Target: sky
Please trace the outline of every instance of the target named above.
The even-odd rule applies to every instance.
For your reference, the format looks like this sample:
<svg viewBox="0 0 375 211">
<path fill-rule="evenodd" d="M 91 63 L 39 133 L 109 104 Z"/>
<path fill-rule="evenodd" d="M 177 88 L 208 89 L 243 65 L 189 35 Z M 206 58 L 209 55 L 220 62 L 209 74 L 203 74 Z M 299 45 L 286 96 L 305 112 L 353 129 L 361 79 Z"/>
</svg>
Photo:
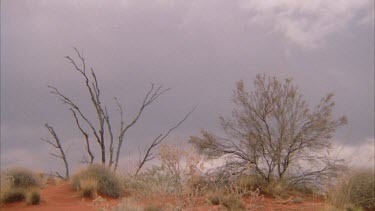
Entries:
<svg viewBox="0 0 375 211">
<path fill-rule="evenodd" d="M 255 77 L 259 73 L 277 77 L 282 80 L 291 77 L 311 107 L 317 105 L 320 99 L 328 93 L 334 93 L 336 105 L 334 111 L 336 117 L 346 115 L 350 123 L 338 129 L 333 138 L 338 154 L 357 164 L 374 163 L 374 0 L 313 0 L 309 1 L 291 0 L 202 0 L 116 0 L 110 1 L 94 0 L 1 0 L 1 169 L 22 166 L 51 171 L 62 166 L 62 162 L 48 155 L 54 150 L 40 139 L 50 137 L 43 124 L 48 123 L 54 127 L 68 153 L 69 161 L 73 167 L 78 165 L 84 151 L 82 138 L 66 105 L 61 104 L 55 96 L 49 93 L 48 85 L 54 86 L 72 99 L 89 113 L 90 106 L 82 78 L 64 56 L 76 57 L 73 46 L 83 53 L 88 66 L 94 68 L 99 81 L 103 99 L 115 121 L 119 120 L 113 97 L 117 98 L 124 107 L 126 120 L 134 116 L 151 83 L 159 84 L 171 89 L 147 109 L 139 121 L 126 136 L 120 168 L 126 169 L 138 154 L 138 150 L 179 121 L 188 111 L 197 106 L 193 114 L 166 141 L 186 145 L 190 135 L 198 135 L 201 129 L 221 133 L 218 116 L 230 116 L 234 105 L 232 99 L 236 81 L 243 80 L 250 91 Z"/>
</svg>

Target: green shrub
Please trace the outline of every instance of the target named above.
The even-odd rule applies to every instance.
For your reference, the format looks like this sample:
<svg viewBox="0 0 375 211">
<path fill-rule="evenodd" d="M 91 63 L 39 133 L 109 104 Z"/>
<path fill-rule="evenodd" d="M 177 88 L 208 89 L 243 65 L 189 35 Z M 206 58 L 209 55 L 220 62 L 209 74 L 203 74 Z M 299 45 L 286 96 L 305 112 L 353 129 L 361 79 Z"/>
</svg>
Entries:
<svg viewBox="0 0 375 211">
<path fill-rule="evenodd" d="M 347 208 L 353 210 L 351 207 L 363 208 L 373 210 L 371 209 L 375 209 L 375 174 L 373 169 L 369 169 L 365 170 L 359 170 L 352 173 L 342 178 L 337 182 L 336 186 L 333 190 L 329 195 L 329 199 L 336 207 L 343 208 Z"/>
<path fill-rule="evenodd" d="M 123 191 L 123 187 L 121 182 L 119 178 L 112 170 L 107 167 L 103 165 L 97 164 L 92 164 L 75 175 L 72 180 L 73 182 L 73 187 L 81 191 L 85 182 L 83 181 L 92 180 L 97 180 L 97 188 L 98 192 L 112 197 L 118 198 L 122 195 Z"/>
<path fill-rule="evenodd" d="M 30 170 L 23 168 L 15 168 L 9 170 L 5 173 L 7 176 L 11 178 L 11 187 L 14 188 L 30 188 L 41 187 L 41 182 L 37 175 L 33 172 Z"/>
<path fill-rule="evenodd" d="M 1 193 L 1 203 L 10 203 L 14 202 L 23 201 L 26 197 L 26 193 L 25 189 L 21 188 L 12 188 L 4 190 L 2 188 Z"/>
<path fill-rule="evenodd" d="M 32 190 L 27 194 L 26 201 L 28 204 L 35 205 L 39 204 L 41 200 L 41 196 L 39 190 L 35 189 Z"/>
</svg>

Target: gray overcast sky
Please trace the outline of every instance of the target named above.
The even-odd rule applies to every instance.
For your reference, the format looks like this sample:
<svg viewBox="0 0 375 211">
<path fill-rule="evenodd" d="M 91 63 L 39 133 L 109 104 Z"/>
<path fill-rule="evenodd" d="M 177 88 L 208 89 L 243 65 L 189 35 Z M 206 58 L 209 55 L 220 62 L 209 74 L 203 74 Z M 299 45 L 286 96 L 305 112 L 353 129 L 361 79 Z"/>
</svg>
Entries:
<svg viewBox="0 0 375 211">
<path fill-rule="evenodd" d="M 72 165 L 76 165 L 83 152 L 81 137 L 67 108 L 49 93 L 47 85 L 53 85 L 84 107 L 89 107 L 82 80 L 64 56 L 75 56 L 72 46 L 82 50 L 88 64 L 96 70 L 106 104 L 110 106 L 110 112 L 115 115 L 115 107 L 112 98 L 116 96 L 125 107 L 126 117 L 130 118 L 135 112 L 151 82 L 173 88 L 160 98 L 145 114 L 127 136 L 124 156 L 135 155 L 137 146 L 142 146 L 182 118 L 196 104 L 197 110 L 171 137 L 174 141 L 185 142 L 189 136 L 198 134 L 201 128 L 219 132 L 218 115 L 230 115 L 233 104 L 231 100 L 236 81 L 243 79 L 250 90 L 257 72 L 274 75 L 282 79 L 292 77 L 311 106 L 316 105 L 321 97 L 330 92 L 334 92 L 336 102 L 335 115 L 348 115 L 349 124 L 338 130 L 334 138 L 337 144 L 357 148 L 364 145 L 374 148 L 374 0 L 313 0 L 309 1 L 291 0 L 207 0 L 203 1 L 163 0 L 119 0 L 115 1 L 91 0 L 1 0 L 1 168 L 18 165 L 43 169 L 52 169 L 59 161 L 49 157 L 50 148 L 39 139 L 49 135 L 43 126 L 46 121 L 54 126 L 69 151 Z"/>
</svg>

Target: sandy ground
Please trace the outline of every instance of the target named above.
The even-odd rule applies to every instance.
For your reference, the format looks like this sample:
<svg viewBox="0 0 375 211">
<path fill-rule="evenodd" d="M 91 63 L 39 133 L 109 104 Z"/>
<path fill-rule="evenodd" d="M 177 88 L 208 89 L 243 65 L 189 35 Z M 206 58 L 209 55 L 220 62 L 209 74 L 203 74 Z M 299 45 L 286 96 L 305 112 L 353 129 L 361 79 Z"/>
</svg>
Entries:
<svg viewBox="0 0 375 211">
<path fill-rule="evenodd" d="M 41 191 L 42 202 L 38 205 L 27 205 L 26 202 L 20 202 L 8 204 L 0 208 L 0 210 L 11 210 L 34 211 L 90 211 L 97 210 L 95 204 L 92 199 L 85 199 L 80 196 L 78 192 L 73 189 L 71 184 L 66 182 L 56 185 L 48 185 L 43 189 Z M 106 201 L 102 203 L 102 206 L 106 205 L 111 206 L 116 205 L 122 201 L 119 199 L 106 199 Z"/>
<path fill-rule="evenodd" d="M 111 208 L 122 202 L 121 199 L 99 198 L 104 200 L 100 202 L 89 199 L 83 199 L 72 187 L 70 183 L 64 182 L 57 185 L 48 185 L 43 189 L 41 190 L 42 202 L 38 205 L 27 205 L 26 202 L 20 202 L 3 205 L 0 209 L 5 211 L 9 210 L 32 211 L 93 211 L 101 207 Z M 296 210 L 311 211 L 329 210 L 333 208 L 320 200 L 311 198 L 301 203 L 290 203 L 285 200 L 268 198 L 264 198 L 262 202 L 263 206 L 258 210 L 271 211 L 281 211 L 285 210 L 298 211 Z M 224 210 L 219 208 L 219 206 L 211 206 L 208 205 L 197 208 L 185 209 L 191 211 L 207 211 Z M 246 204 L 250 209 L 250 202 Z"/>
</svg>

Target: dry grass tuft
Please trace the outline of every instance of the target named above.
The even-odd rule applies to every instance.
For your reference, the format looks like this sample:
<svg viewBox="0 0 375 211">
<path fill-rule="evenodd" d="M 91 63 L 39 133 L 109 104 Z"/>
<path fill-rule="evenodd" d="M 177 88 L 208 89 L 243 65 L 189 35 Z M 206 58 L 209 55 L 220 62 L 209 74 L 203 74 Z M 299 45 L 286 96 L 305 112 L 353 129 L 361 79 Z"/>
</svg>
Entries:
<svg viewBox="0 0 375 211">
<path fill-rule="evenodd" d="M 75 175 L 74 175 L 72 179 L 73 183 L 73 187 L 81 191 L 84 187 L 88 192 L 93 191 L 95 185 L 98 192 L 111 197 L 118 198 L 123 194 L 123 185 L 119 177 L 112 170 L 107 167 L 103 165 L 97 164 L 93 164 L 82 170 Z M 95 180 L 97 184 L 96 184 L 91 180 Z"/>
<path fill-rule="evenodd" d="M 37 189 L 41 187 L 42 183 L 41 177 L 32 171 L 24 168 L 15 168 L 1 172 L 0 203 L 9 203 L 21 201 L 25 200 L 29 200 L 29 195 L 31 194 L 30 202 L 35 203 L 39 203 L 40 199 L 40 195 Z M 39 197 L 39 202 L 38 200 Z"/>
<path fill-rule="evenodd" d="M 12 188 L 10 189 L 2 189 L 1 192 L 1 199 L 0 197 L 1 203 L 10 203 L 14 202 L 23 201 L 26 197 L 26 190 L 22 188 Z"/>
<path fill-rule="evenodd" d="M 239 195 L 231 194 L 232 195 L 227 195 L 222 198 L 221 203 L 225 208 L 231 211 L 237 211 L 246 210 L 246 206 L 243 200 Z"/>
<path fill-rule="evenodd" d="M 40 193 L 38 189 L 32 189 L 34 190 L 30 190 L 28 194 L 27 193 L 26 202 L 31 205 L 35 205 L 40 204 L 41 198 L 41 197 Z"/>
<path fill-rule="evenodd" d="M 85 178 L 80 181 L 80 190 L 82 194 L 83 197 L 91 198 L 95 198 L 97 197 L 98 185 L 98 181 L 96 179 L 90 178 Z"/>
<path fill-rule="evenodd" d="M 375 174 L 373 169 L 362 169 L 351 172 L 339 179 L 336 185 L 332 189 L 329 193 L 328 197 L 330 202 L 335 206 L 342 209 L 353 210 L 357 210 L 362 208 L 371 210 L 375 209 Z"/>
<path fill-rule="evenodd" d="M 12 188 L 32 188 L 41 187 L 41 181 L 40 177 L 32 171 L 24 168 L 14 168 L 5 172 L 5 175 L 10 178 L 11 183 L 10 183 Z"/>
</svg>

